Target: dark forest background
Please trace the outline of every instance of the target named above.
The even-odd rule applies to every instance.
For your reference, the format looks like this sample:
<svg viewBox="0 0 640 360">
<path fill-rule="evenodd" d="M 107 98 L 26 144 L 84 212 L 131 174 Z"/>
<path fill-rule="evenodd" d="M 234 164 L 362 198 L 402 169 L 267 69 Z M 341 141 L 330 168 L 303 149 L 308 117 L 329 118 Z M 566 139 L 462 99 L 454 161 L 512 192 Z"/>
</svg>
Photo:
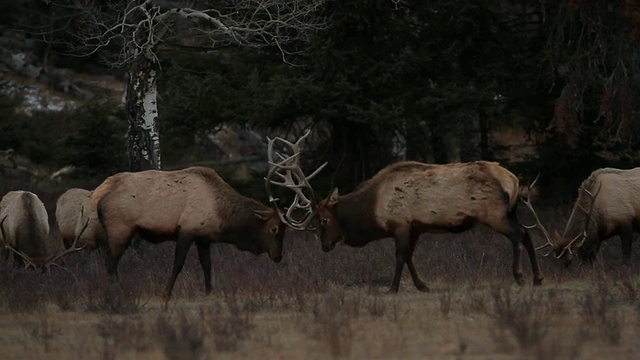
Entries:
<svg viewBox="0 0 640 360">
<path fill-rule="evenodd" d="M 640 164 L 640 72 L 640 1 L 471 0 L 425 1 L 414 0 L 328 1 L 321 10 L 328 20 L 328 28 L 317 32 L 303 50 L 289 55 L 285 62 L 279 48 L 251 48 L 227 47 L 214 50 L 160 48 L 162 76 L 159 80 L 159 120 L 164 168 L 177 168 L 199 163 L 212 165 L 245 194 L 264 198 L 262 186 L 266 157 L 259 147 L 243 148 L 228 162 L 230 149 L 211 141 L 213 136 L 235 136 L 239 143 L 249 142 L 248 133 L 264 141 L 264 136 L 282 136 L 293 140 L 308 128 L 314 132 L 303 157 L 309 170 L 328 160 L 329 164 L 314 181 L 317 195 L 324 196 L 333 185 L 348 191 L 389 163 L 402 159 L 441 163 L 482 159 L 498 161 L 527 182 L 540 173 L 540 187 L 543 201 L 560 202 L 574 198 L 578 184 L 593 170 L 605 166 L 628 168 Z M 12 156 L 22 156 L 34 164 L 53 170 L 70 164 L 77 168 L 64 180 L 92 187 L 114 172 L 127 170 L 125 148 L 127 125 L 121 98 L 106 90 L 65 87 L 63 81 L 73 84 L 80 79 L 109 76 L 112 82 L 126 82 L 126 70 L 105 65 L 100 55 L 78 57 L 69 55 L 55 40 L 71 40 L 80 29 L 71 22 L 62 31 L 34 32 L 65 18 L 65 7 L 55 7 L 44 1 L 0 1 L 0 27 L 3 37 L 3 58 L 21 53 L 44 70 L 30 78 L 2 64 L 3 90 L 0 94 L 0 150 L 13 149 Z M 60 111 L 24 110 L 26 93 L 10 83 L 42 85 L 75 101 L 76 106 Z M 191 1 L 199 6 L 215 7 L 225 1 Z M 6 181 L 11 172 L 6 169 L 0 175 Z"/>
</svg>

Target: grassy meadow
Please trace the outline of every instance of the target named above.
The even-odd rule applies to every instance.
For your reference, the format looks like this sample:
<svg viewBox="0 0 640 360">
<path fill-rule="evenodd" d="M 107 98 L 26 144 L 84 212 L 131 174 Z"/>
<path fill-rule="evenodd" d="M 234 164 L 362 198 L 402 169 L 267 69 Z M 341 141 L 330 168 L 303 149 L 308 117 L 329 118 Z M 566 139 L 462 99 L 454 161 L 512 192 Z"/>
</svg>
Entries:
<svg viewBox="0 0 640 360">
<path fill-rule="evenodd" d="M 527 286 L 517 287 L 511 273 L 511 246 L 508 240 L 481 226 L 463 234 L 423 235 L 414 256 L 417 269 L 432 290 L 427 293 L 416 291 L 406 268 L 398 295 L 385 294 L 393 276 L 394 243 L 388 238 L 359 249 L 342 246 L 324 254 L 312 233 L 290 231 L 286 236 L 284 259 L 279 265 L 271 262 L 266 254 L 257 257 L 224 244 L 212 246 L 214 294 L 204 295 L 203 276 L 193 248 L 176 283 L 168 310 L 162 311 L 161 295 L 171 271 L 174 243 L 155 245 L 142 243 L 128 249 L 119 265 L 119 283 L 109 283 L 101 251 L 71 254 L 65 260 L 65 269 L 53 268 L 50 274 L 15 267 L 9 260 L 0 263 L 0 346 L 3 359 L 67 358 L 72 359 L 444 359 L 628 359 L 640 351 L 640 276 L 636 250 L 630 268 L 623 267 L 617 237 L 606 242 L 597 263 L 588 266 L 576 260 L 569 269 L 553 258 L 539 258 L 546 278 L 543 286 L 533 287 L 529 262 L 523 248 L 522 259 Z M 566 209 L 540 209 L 545 221 L 559 227 Z M 533 232 L 535 243 L 543 243 L 538 233 Z"/>
</svg>

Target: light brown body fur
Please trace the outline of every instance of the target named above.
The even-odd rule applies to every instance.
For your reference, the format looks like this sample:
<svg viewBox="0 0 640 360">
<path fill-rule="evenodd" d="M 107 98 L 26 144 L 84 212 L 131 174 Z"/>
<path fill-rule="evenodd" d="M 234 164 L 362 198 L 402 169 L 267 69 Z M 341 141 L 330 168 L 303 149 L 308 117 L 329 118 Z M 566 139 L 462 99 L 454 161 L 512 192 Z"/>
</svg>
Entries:
<svg viewBox="0 0 640 360">
<path fill-rule="evenodd" d="M 603 168 L 595 171 L 581 184 L 577 198 L 563 235 L 557 239 L 557 251 L 561 251 L 577 236 L 585 230 L 587 214 L 579 208 L 588 209 L 592 199 L 586 194 L 585 189 L 593 194 L 598 191 L 594 201 L 590 224 L 587 228 L 587 235 L 584 241 L 576 241 L 571 245 L 568 253 L 577 253 L 582 260 L 592 261 L 596 256 L 603 241 L 616 235 L 620 236 L 623 255 L 628 262 L 631 256 L 633 232 L 640 232 L 640 168 L 625 170 L 610 168 Z M 567 256 L 567 264 L 570 260 L 571 256 Z"/>
<path fill-rule="evenodd" d="M 21 252 L 32 259 L 38 261 L 45 258 L 48 252 L 55 250 L 56 245 L 49 236 L 49 228 L 48 215 L 45 207 L 41 200 L 34 193 L 26 191 L 11 191 L 4 195 L 0 203 L 0 219 L 2 228 L 0 232 L 0 246 L 3 248 L 8 245 Z"/>
<path fill-rule="evenodd" d="M 83 246 L 87 249 L 94 249 L 100 244 L 106 242 L 106 233 L 90 203 L 91 191 L 78 188 L 71 188 L 57 198 L 55 214 L 59 231 L 62 237 L 65 247 L 69 247 L 77 238 L 77 246 Z M 82 228 L 88 220 L 88 225 L 81 235 Z"/>
<path fill-rule="evenodd" d="M 524 283 L 520 262 L 520 244 L 525 244 L 534 274 L 534 283 L 539 284 L 543 280 L 531 240 L 527 232 L 517 221 L 515 210 L 518 197 L 519 185 L 517 177 L 496 163 L 481 161 L 469 163 L 460 163 L 437 165 L 407 161 L 389 165 L 350 194 L 338 196 L 337 189 L 318 205 L 318 216 L 321 226 L 323 250 L 330 251 L 340 239 L 350 246 L 363 246 L 372 241 L 394 236 L 396 244 L 396 271 L 390 291 L 397 292 L 403 267 L 407 264 L 416 287 L 421 290 L 428 290 L 427 286 L 419 279 L 412 261 L 412 256 L 420 234 L 426 232 L 460 232 L 468 230 L 478 223 L 482 223 L 509 238 L 514 246 L 513 274 L 519 284 Z"/>
<path fill-rule="evenodd" d="M 211 290 L 211 268 L 209 246 L 212 242 L 230 243 L 241 249 L 257 254 L 268 252 L 273 261 L 280 261 L 285 227 L 274 209 L 239 194 L 211 169 L 200 167 L 194 167 L 171 172 L 152 170 L 134 173 L 120 173 L 110 177 L 94 190 L 91 200 L 107 233 L 108 253 L 108 271 L 112 274 L 116 273 L 119 260 L 134 235 L 155 243 L 167 240 L 177 241 L 173 271 L 165 293 L 165 300 L 169 299 L 174 282 L 184 263 L 188 249 L 195 241 L 205 278 L 205 287 L 208 294 Z"/>
</svg>

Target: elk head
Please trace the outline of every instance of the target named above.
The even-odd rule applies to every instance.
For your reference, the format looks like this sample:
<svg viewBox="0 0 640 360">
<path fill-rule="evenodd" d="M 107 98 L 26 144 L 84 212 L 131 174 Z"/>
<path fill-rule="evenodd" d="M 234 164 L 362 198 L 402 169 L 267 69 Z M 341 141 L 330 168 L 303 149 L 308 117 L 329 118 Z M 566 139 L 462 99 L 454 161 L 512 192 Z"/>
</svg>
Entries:
<svg viewBox="0 0 640 360">
<path fill-rule="evenodd" d="M 309 175 L 305 175 L 301 168 L 300 164 L 301 142 L 311 133 L 308 129 L 294 144 L 284 139 L 277 137 L 274 139 L 267 138 L 268 142 L 268 160 L 270 167 L 269 173 L 265 179 L 265 184 L 270 203 L 274 206 L 282 222 L 288 226 L 296 230 L 312 230 L 310 223 L 314 218 L 317 211 L 317 206 L 314 192 L 309 182 L 312 178 L 320 172 L 327 164 L 326 162 L 319 167 Z M 295 194 L 294 198 L 290 206 L 283 212 L 278 205 L 279 199 L 274 196 L 271 190 L 271 185 L 276 185 L 292 190 Z M 291 149 L 291 155 L 285 155 L 274 150 L 274 144 L 277 140 Z M 273 180 L 274 175 L 279 177 L 281 181 Z"/>
<path fill-rule="evenodd" d="M 574 255 L 583 244 L 588 236 L 588 231 L 592 221 L 592 216 L 596 199 L 601 189 L 602 184 L 600 183 L 596 191 L 592 192 L 581 186 L 579 190 L 579 194 L 569 219 L 562 234 L 555 231 L 552 238 L 541 222 L 531 203 L 530 195 L 532 188 L 538 179 L 539 175 L 528 187 L 528 193 L 526 199 L 521 199 L 534 216 L 535 222 L 533 225 L 522 225 L 528 229 L 539 228 L 548 242 L 536 248 L 536 250 L 540 250 L 549 247 L 549 251 L 543 255 L 545 257 L 553 253 L 555 258 L 560 259 L 564 259 L 566 267 L 570 265 Z M 574 217 L 583 217 L 584 221 L 584 228 L 576 234 L 570 234 L 569 231 Z M 587 196 L 588 204 L 586 208 L 579 202 L 583 198 L 583 194 Z M 580 214 L 575 213 L 579 210 Z"/>
<path fill-rule="evenodd" d="M 275 208 L 267 208 L 263 210 L 254 210 L 254 215 L 261 221 L 261 225 L 259 228 L 259 235 L 257 236 L 260 241 L 259 248 L 255 249 L 254 253 L 258 254 L 263 251 L 267 252 L 271 260 L 277 263 L 281 261 L 282 257 L 283 241 L 286 227 L 283 221 L 281 221 L 280 216 Z"/>
<path fill-rule="evenodd" d="M 318 206 L 318 216 L 321 228 L 321 243 L 323 251 L 327 252 L 333 249 L 337 243 L 344 240 L 344 236 L 342 230 L 336 211 L 336 206 L 338 202 L 339 193 L 337 188 L 336 187 L 326 199 L 321 200 Z"/>
</svg>

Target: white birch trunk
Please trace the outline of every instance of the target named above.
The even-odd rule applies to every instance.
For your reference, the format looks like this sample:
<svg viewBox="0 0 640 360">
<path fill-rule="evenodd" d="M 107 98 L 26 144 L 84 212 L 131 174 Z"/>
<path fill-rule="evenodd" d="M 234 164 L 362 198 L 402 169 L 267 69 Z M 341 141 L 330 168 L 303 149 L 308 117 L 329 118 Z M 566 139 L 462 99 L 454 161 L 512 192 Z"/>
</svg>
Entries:
<svg viewBox="0 0 640 360">
<path fill-rule="evenodd" d="M 132 66 L 127 91 L 127 115 L 129 122 L 129 158 L 131 171 L 139 171 L 149 169 L 161 169 L 161 160 L 160 141 L 158 125 L 157 88 L 157 80 L 159 73 L 157 64 L 141 56 Z"/>
</svg>

